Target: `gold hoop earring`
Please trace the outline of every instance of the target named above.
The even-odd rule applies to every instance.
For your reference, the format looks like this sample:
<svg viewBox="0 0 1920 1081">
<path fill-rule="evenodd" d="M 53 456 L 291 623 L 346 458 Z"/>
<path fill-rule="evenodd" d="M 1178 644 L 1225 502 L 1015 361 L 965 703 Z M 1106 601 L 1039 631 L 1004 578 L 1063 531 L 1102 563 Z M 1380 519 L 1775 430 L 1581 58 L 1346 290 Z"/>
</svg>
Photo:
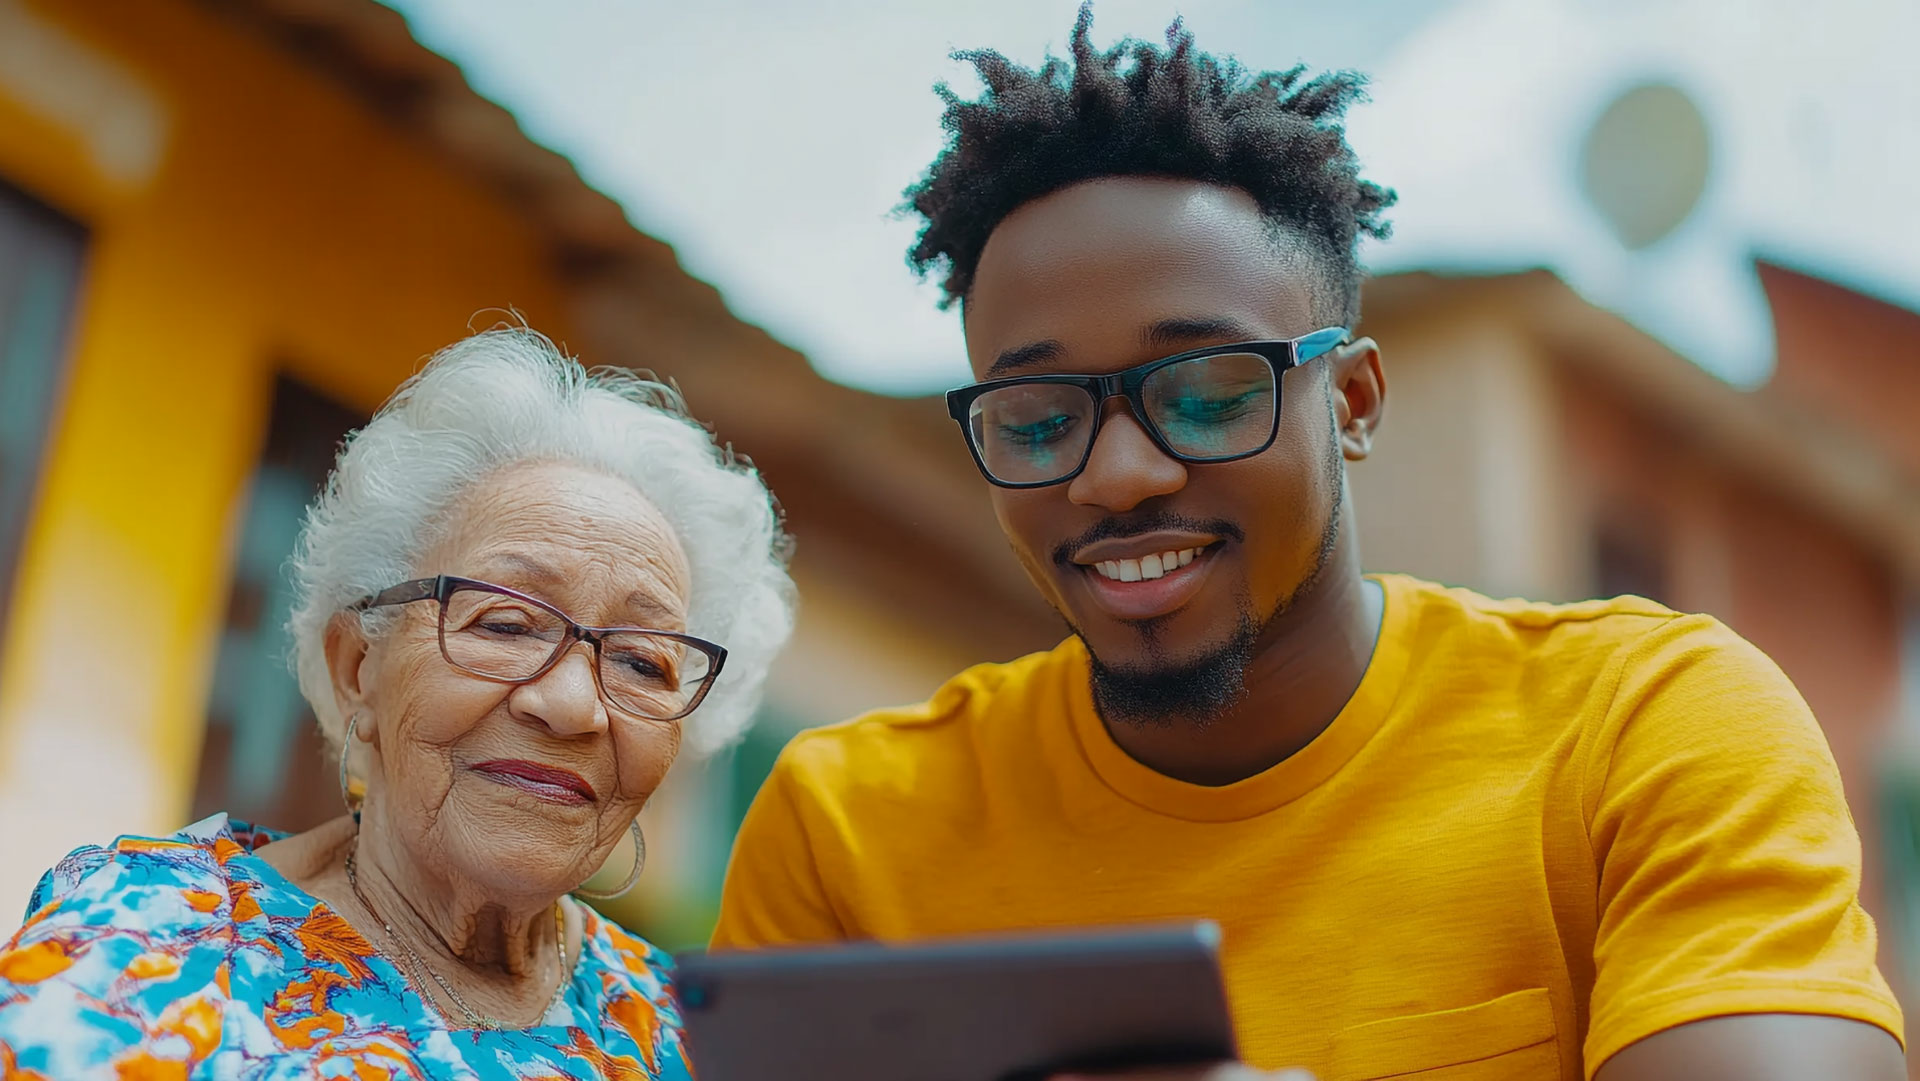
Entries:
<svg viewBox="0 0 1920 1081">
<path fill-rule="evenodd" d="M 623 896 L 631 890 L 637 882 L 646 861 L 646 844 L 640 824 L 637 817 L 630 826 L 636 849 L 635 861 L 627 877 L 620 887 L 610 892 L 591 891 L 584 888 L 577 888 L 572 891 L 575 896 L 590 900 L 601 901 L 613 900 Z"/>
<path fill-rule="evenodd" d="M 348 758 L 355 735 L 357 724 L 364 712 L 356 710 L 348 719 L 339 756 L 338 771 L 338 781 L 343 803 L 348 809 L 357 825 L 361 818 L 361 806 L 364 801 L 364 791 L 357 797 L 352 788 L 348 766 Z"/>
</svg>

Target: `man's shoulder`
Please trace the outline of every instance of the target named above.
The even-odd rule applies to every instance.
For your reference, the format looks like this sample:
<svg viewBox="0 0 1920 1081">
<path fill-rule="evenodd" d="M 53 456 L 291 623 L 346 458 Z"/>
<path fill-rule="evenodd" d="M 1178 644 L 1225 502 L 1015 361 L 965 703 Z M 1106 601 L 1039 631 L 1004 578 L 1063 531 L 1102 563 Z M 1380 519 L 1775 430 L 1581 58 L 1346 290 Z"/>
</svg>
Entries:
<svg viewBox="0 0 1920 1081">
<path fill-rule="evenodd" d="M 1805 708 L 1786 676 L 1763 652 L 1712 615 L 1683 613 L 1637 595 L 1562 603 L 1492 598 L 1476 592 L 1407 578 L 1389 578 L 1386 587 L 1408 608 L 1398 625 L 1409 654 L 1407 679 L 1426 693 L 1418 699 L 1428 704 L 1460 696 L 1493 695 L 1549 729 L 1568 721 L 1609 742 L 1628 719 L 1636 718 L 1641 731 L 1693 739 L 1694 729 L 1747 703 L 1747 714 L 1770 731 L 1784 723 L 1798 725 Z M 1720 702 L 1721 709 L 1701 712 L 1691 708 L 1705 698 Z M 1491 720 L 1515 711 L 1481 710 Z"/>
<path fill-rule="evenodd" d="M 804 730 L 793 738 L 781 755 L 780 769 L 802 782 L 893 778 L 900 782 L 927 768 L 955 768 L 971 763 L 993 742 L 993 732 L 1008 724 L 1028 724 L 1039 715 L 1059 713 L 1059 703 L 1076 680 L 1085 683 L 1088 665 L 1085 648 L 1072 637 L 1053 649 L 1006 661 L 970 666 L 941 685 L 927 700 L 909 705 L 877 709 L 840 723 Z"/>
<path fill-rule="evenodd" d="M 1444 585 L 1404 575 L 1382 575 L 1391 602 L 1407 605 L 1406 617 L 1396 623 L 1418 653 L 1424 651 L 1457 651 L 1467 654 L 1511 654 L 1516 660 L 1539 659 L 1559 664 L 1580 659 L 1603 662 L 1622 649 L 1630 649 L 1650 640 L 1681 639 L 1692 642 L 1738 643 L 1739 638 L 1712 616 L 1682 613 L 1645 597 L 1630 595 L 1565 602 L 1495 597 L 1462 587 Z"/>
</svg>

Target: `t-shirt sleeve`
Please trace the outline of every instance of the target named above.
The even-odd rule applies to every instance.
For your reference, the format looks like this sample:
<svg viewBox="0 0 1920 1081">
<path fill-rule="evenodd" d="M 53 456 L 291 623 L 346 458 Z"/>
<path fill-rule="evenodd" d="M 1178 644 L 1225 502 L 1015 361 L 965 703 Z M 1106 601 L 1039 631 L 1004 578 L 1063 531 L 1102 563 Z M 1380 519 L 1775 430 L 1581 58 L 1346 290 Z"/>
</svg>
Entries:
<svg viewBox="0 0 1920 1081">
<path fill-rule="evenodd" d="M 796 755 L 804 736 L 784 750 L 751 805 L 736 838 L 723 889 L 719 916 L 711 943 L 713 949 L 737 949 L 832 941 L 846 938 L 846 933 L 831 903 L 816 860 L 807 820 L 819 817 L 822 809 L 802 778 Z"/>
<path fill-rule="evenodd" d="M 1627 649 L 1617 666 L 1611 707 L 1590 746 L 1583 774 L 1583 799 L 1599 882 L 1596 972 L 1585 1052 L 1588 1076 L 1623 1047 L 1673 1026 L 1718 1016 L 1765 1013 L 1829 1015 L 1871 1023 L 1904 1041 L 1900 1009 L 1876 966 L 1876 929 L 1860 902 L 1861 848 L 1830 749 L 1808 706 L 1773 661 L 1713 619 L 1674 618 Z"/>
</svg>

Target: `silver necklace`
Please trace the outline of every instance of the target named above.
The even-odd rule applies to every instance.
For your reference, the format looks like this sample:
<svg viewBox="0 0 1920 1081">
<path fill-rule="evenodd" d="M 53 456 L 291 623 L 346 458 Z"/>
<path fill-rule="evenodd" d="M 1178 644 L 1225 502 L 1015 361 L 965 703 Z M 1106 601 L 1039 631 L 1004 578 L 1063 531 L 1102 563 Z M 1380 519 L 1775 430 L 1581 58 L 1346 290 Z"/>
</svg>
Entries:
<svg viewBox="0 0 1920 1081">
<path fill-rule="evenodd" d="M 374 907 L 359 887 L 356 867 L 357 840 L 345 859 L 345 868 L 351 889 L 361 904 L 380 924 L 387 937 L 398 946 L 404 955 L 405 967 L 415 984 L 424 986 L 421 979 L 422 970 L 439 987 L 462 1014 L 469 1027 L 487 1030 L 503 1030 L 517 1027 L 482 1014 L 473 1009 L 443 977 L 417 954 Z M 569 980 L 570 968 L 566 944 L 566 930 L 561 906 L 556 902 L 554 909 L 560 976 L 557 987 L 535 1023 L 540 1023 L 563 999 Z M 422 995 L 424 999 L 449 1022 L 456 1021 L 431 995 Z"/>
</svg>

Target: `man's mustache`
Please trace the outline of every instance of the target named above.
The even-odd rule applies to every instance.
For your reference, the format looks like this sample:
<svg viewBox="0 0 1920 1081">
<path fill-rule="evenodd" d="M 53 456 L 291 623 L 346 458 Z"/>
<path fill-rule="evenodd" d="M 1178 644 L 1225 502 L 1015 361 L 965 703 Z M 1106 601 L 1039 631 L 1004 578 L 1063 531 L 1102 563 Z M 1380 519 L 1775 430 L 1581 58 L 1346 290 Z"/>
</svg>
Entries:
<svg viewBox="0 0 1920 1081">
<path fill-rule="evenodd" d="M 1236 524 L 1224 519 L 1198 519 L 1167 513 L 1156 513 L 1144 515 L 1118 515 L 1102 519 L 1080 535 L 1057 545 L 1051 554 L 1056 564 L 1065 565 L 1072 562 L 1072 554 L 1098 541 L 1121 539 L 1162 531 L 1177 531 L 1212 535 L 1225 539 L 1244 541 L 1244 533 Z"/>
</svg>

